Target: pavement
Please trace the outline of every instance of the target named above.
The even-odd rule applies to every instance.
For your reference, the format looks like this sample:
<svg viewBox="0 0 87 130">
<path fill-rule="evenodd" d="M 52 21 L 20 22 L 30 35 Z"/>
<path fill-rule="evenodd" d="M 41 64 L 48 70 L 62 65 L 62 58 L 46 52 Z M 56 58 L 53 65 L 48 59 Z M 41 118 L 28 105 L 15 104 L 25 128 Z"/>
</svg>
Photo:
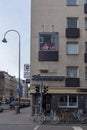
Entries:
<svg viewBox="0 0 87 130">
<path fill-rule="evenodd" d="M 16 114 L 15 110 L 4 110 L 4 112 L 0 113 L 0 124 L 23 124 L 21 125 L 25 124 L 29 124 L 27 125 L 31 124 L 32 120 L 31 113 L 31 108 L 29 107 L 21 109 L 20 108 L 20 113 Z"/>
<path fill-rule="evenodd" d="M 15 110 L 11 110 L 7 109 L 9 110 L 4 110 L 4 112 L 0 113 L 0 130 L 87 130 L 87 126 L 82 126 L 80 125 L 78 126 L 74 124 L 72 125 L 64 125 L 62 124 L 58 125 L 54 125 L 50 124 L 52 125 L 48 125 L 44 124 L 46 125 L 41 125 L 37 123 L 33 122 L 33 119 L 31 115 L 31 107 L 26 107 L 28 108 L 24 108 L 20 109 L 20 113 L 18 114 L 16 114 Z"/>
</svg>

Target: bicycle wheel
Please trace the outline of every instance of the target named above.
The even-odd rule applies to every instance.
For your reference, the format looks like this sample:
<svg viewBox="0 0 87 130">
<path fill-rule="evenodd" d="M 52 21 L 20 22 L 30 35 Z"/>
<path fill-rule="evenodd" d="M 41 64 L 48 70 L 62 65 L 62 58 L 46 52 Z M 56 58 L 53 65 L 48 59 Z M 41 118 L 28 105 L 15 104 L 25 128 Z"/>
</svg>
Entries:
<svg viewBox="0 0 87 130">
<path fill-rule="evenodd" d="M 45 120 L 45 116 L 44 115 L 40 115 L 39 118 L 39 122 L 40 124 L 44 124 Z"/>
<path fill-rule="evenodd" d="M 56 117 L 51 118 L 51 122 L 52 124 L 56 124 L 59 123 L 60 120 L 58 116 L 54 116 Z"/>
</svg>

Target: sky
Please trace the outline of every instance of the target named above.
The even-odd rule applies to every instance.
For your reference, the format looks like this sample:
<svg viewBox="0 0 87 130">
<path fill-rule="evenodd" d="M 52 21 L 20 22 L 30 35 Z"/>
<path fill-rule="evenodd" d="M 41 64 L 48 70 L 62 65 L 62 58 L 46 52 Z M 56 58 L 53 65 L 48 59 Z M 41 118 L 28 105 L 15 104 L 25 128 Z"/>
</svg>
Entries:
<svg viewBox="0 0 87 130">
<path fill-rule="evenodd" d="M 6 37 L 7 43 L 3 43 L 2 40 L 6 31 L 13 29 L 19 32 L 20 36 L 21 49 L 21 59 L 20 70 L 21 72 L 20 77 L 23 78 L 24 78 L 24 64 L 30 64 L 30 0 L 0 0 L 0 71 L 5 71 L 9 73 L 7 74 L 11 74 L 10 75 L 18 77 L 19 73 L 18 71 L 19 69 L 18 65 L 19 65 L 19 46 L 19 38 L 18 34 L 14 31 L 8 32 L 6 35 Z"/>
</svg>

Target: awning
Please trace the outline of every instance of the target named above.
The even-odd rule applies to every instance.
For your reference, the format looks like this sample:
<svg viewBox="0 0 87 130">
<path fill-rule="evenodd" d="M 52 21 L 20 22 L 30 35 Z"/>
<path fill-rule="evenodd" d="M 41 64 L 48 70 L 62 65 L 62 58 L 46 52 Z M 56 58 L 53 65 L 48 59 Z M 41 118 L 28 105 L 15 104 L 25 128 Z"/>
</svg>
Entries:
<svg viewBox="0 0 87 130">
<path fill-rule="evenodd" d="M 87 91 L 84 90 L 87 90 L 87 88 L 84 88 L 80 87 L 82 88 L 78 87 L 48 87 L 48 93 L 51 94 L 87 94 Z M 30 88 L 30 93 L 36 93 L 35 90 L 35 88 L 33 87 Z M 84 91 L 79 91 L 79 90 L 83 90 Z"/>
</svg>

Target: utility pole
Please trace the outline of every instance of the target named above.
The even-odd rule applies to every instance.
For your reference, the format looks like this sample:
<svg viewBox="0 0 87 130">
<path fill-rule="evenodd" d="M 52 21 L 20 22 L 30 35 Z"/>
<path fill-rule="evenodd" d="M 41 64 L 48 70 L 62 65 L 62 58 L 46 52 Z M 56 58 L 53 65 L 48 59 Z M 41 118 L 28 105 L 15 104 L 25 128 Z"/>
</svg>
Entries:
<svg viewBox="0 0 87 130">
<path fill-rule="evenodd" d="M 42 114 L 42 95 L 43 97 L 42 93 L 43 85 L 43 81 L 41 81 L 40 94 L 40 114 Z"/>
</svg>

